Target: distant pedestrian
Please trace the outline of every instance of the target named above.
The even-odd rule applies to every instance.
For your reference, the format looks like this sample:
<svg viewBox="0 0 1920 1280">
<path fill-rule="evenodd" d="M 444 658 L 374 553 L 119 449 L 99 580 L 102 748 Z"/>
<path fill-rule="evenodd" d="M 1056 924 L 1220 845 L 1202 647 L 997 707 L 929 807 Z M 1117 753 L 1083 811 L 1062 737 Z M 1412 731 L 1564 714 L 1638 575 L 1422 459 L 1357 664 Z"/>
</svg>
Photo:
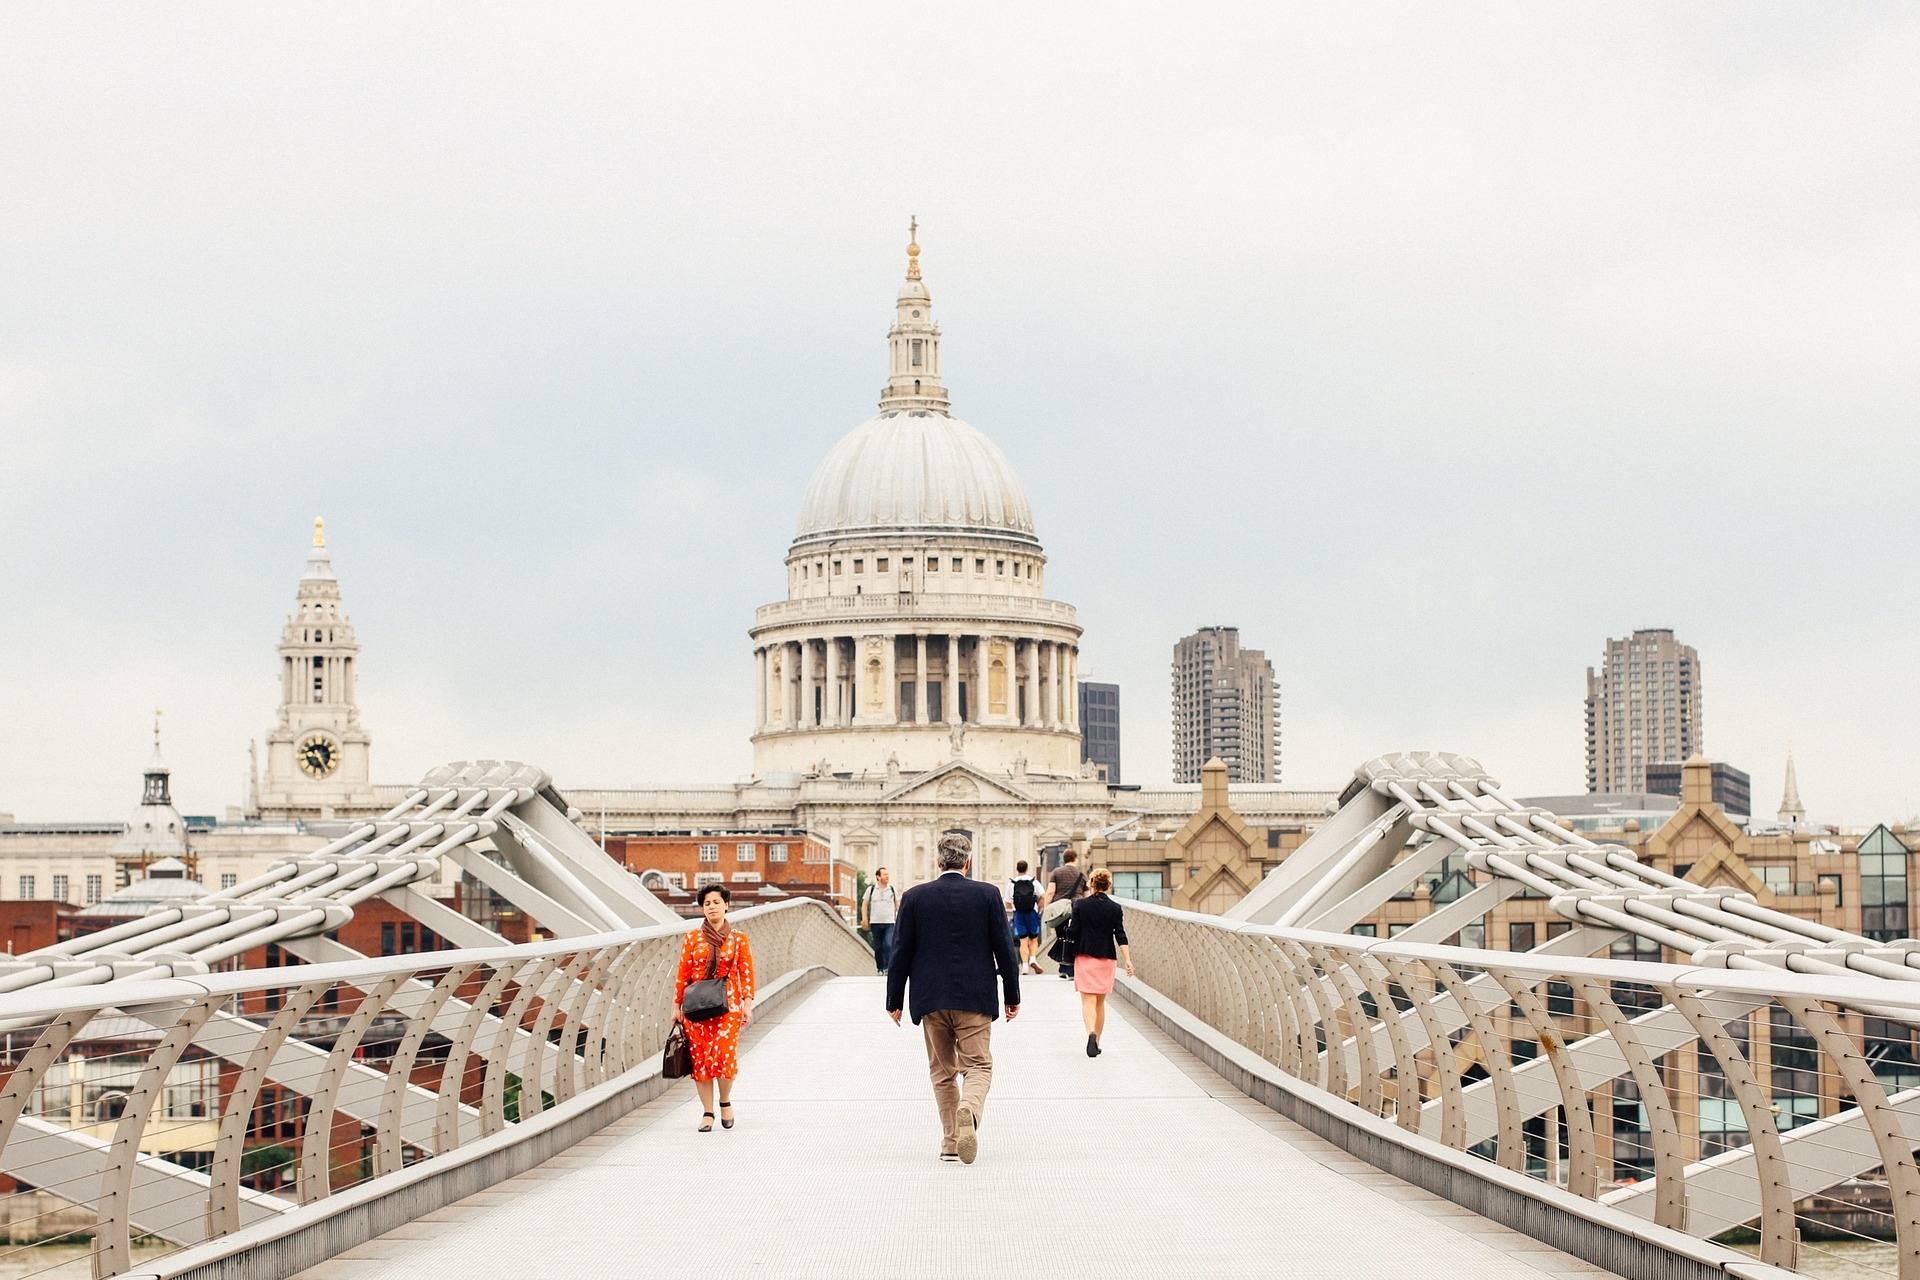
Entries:
<svg viewBox="0 0 1920 1280">
<path fill-rule="evenodd" d="M 693 1058 L 693 1077 L 704 1109 L 700 1132 L 713 1130 L 715 1082 L 718 1080 L 720 1121 L 725 1129 L 735 1126 L 730 1097 L 738 1073 L 737 1054 L 741 1032 L 751 1021 L 756 988 L 748 937 L 731 927 L 726 918 L 731 896 L 725 885 L 708 884 L 697 891 L 704 923 L 684 936 L 674 991 L 674 1019 L 683 1023 Z M 690 1022 L 683 1017 L 682 1004 L 689 984 L 715 977 L 725 982 L 727 1012 L 718 1018 Z"/>
<path fill-rule="evenodd" d="M 1021 860 L 1016 863 L 1016 874 L 1009 883 L 1006 901 L 1012 912 L 1012 933 L 1017 943 L 1023 971 L 1029 969 L 1036 974 L 1042 972 L 1037 956 L 1041 929 L 1041 919 L 1039 907 L 1040 890 L 1034 877 L 1030 875 L 1028 862 Z"/>
<path fill-rule="evenodd" d="M 1077 864 L 1077 851 L 1068 848 L 1063 854 L 1062 865 L 1051 873 L 1048 887 L 1041 904 L 1044 917 L 1053 922 L 1058 936 L 1050 954 L 1060 963 L 1060 978 L 1070 979 L 1074 976 L 1073 954 L 1065 944 L 1064 930 L 1069 917 L 1066 911 L 1055 911 L 1050 909 L 1057 903 L 1071 904 L 1087 893 L 1087 881 Z"/>
<path fill-rule="evenodd" d="M 1130 978 L 1134 973 L 1121 905 L 1110 896 L 1114 884 L 1108 869 L 1096 869 L 1090 878 L 1091 892 L 1073 905 L 1069 934 L 1075 986 L 1081 996 L 1083 1019 L 1087 1032 L 1086 1055 L 1096 1058 L 1101 1052 L 1099 1041 L 1104 1030 L 1105 1004 L 1115 982 L 1116 957 Z"/>
<path fill-rule="evenodd" d="M 892 935 L 897 917 L 899 900 L 898 892 L 891 884 L 888 870 L 883 867 L 878 869 L 862 901 L 860 926 L 869 930 L 872 938 L 875 961 L 878 972 L 883 975 L 888 972 Z"/>
<path fill-rule="evenodd" d="M 1020 1004 L 1019 965 L 998 888 L 968 878 L 972 846 L 967 836 L 953 832 L 940 838 L 936 851 L 941 874 L 932 881 L 912 887 L 902 897 L 887 984 L 886 1010 L 898 1025 L 911 986 L 911 1018 L 923 1028 L 931 1078 L 942 1127 L 940 1160 L 972 1164 L 977 1154 L 979 1125 L 992 1074 L 991 1025 L 1001 1008 L 995 974 L 1005 995 L 1007 1021 L 1016 1018 Z"/>
</svg>

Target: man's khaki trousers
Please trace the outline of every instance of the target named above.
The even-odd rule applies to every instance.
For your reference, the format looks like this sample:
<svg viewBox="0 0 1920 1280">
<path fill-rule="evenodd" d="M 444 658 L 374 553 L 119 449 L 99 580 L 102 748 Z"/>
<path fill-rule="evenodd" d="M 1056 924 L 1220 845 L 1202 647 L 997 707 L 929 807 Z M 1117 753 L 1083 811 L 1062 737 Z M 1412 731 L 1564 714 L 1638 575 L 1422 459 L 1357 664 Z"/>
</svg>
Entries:
<svg viewBox="0 0 1920 1280">
<path fill-rule="evenodd" d="M 978 1123 L 992 1077 L 990 1039 L 992 1020 L 988 1015 L 970 1011 L 940 1010 L 927 1014 L 922 1021 L 932 1083 L 942 1125 L 942 1154 L 958 1151 L 957 1109 L 966 1104 Z M 956 1077 L 964 1077 L 964 1085 L 955 1085 Z"/>
</svg>

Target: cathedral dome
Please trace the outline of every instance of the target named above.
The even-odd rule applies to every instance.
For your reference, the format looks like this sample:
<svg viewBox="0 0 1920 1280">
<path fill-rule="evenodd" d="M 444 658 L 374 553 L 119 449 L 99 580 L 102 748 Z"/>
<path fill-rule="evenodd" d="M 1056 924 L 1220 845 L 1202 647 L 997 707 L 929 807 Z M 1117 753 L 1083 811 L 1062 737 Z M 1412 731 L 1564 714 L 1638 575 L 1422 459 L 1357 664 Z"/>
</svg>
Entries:
<svg viewBox="0 0 1920 1280">
<path fill-rule="evenodd" d="M 840 535 L 929 531 L 999 535 L 1037 546 L 1031 509 L 1019 477 L 1002 451 L 977 429 L 939 409 L 887 409 L 843 438 L 828 454 L 811 479 L 801 506 L 796 533 L 796 542 Z"/>
</svg>

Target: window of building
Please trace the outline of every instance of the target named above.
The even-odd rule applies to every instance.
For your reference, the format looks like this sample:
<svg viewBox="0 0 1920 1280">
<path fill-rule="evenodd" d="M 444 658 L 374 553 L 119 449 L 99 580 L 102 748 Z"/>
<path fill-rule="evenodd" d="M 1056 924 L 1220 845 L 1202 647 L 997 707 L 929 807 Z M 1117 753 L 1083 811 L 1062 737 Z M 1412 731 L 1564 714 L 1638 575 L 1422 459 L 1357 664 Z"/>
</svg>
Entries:
<svg viewBox="0 0 1920 1280">
<path fill-rule="evenodd" d="M 982 575 L 985 571 L 985 561 L 984 557 L 978 557 L 975 562 L 975 572 Z"/>
<path fill-rule="evenodd" d="M 704 872 L 695 874 L 694 881 L 695 890 L 710 884 L 724 883 L 726 876 L 716 872 Z"/>
<path fill-rule="evenodd" d="M 951 568 L 953 572 L 958 573 L 963 571 L 963 559 L 960 557 L 953 557 Z"/>
<path fill-rule="evenodd" d="M 1353 936 L 1369 938 L 1377 937 L 1377 925 L 1370 923 L 1355 924 L 1350 931 Z"/>
<path fill-rule="evenodd" d="M 1793 869 L 1790 864 L 1760 864 L 1753 867 L 1770 892 L 1777 894 L 1791 894 L 1793 883 L 1792 879 Z"/>
<path fill-rule="evenodd" d="M 1820 874 L 1818 878 L 1818 884 L 1822 894 L 1830 888 L 1834 894 L 1836 907 L 1844 905 L 1843 876 L 1836 874 Z"/>
<path fill-rule="evenodd" d="M 1406 922 L 1388 923 L 1388 937 L 1391 938 L 1397 937 L 1408 930 L 1412 925 Z"/>
<path fill-rule="evenodd" d="M 1516 921 L 1509 924 L 1509 950 L 1517 952 L 1530 951 L 1535 944 L 1535 924 L 1531 921 Z"/>
<path fill-rule="evenodd" d="M 912 339 L 910 343 L 910 359 L 911 367 L 918 368 L 922 367 L 923 361 L 923 339 Z"/>
<path fill-rule="evenodd" d="M 940 559 L 936 556 L 929 556 L 927 562 L 927 571 L 930 573 L 940 571 Z"/>
<path fill-rule="evenodd" d="M 703 863 L 714 863 L 718 861 L 718 844 L 700 844 L 698 848 L 698 860 Z"/>
<path fill-rule="evenodd" d="M 1858 845 L 1861 892 L 1862 932 L 1875 941 L 1892 941 L 1908 936 L 1907 848 L 1883 825 L 1875 827 Z"/>
<path fill-rule="evenodd" d="M 784 843 L 773 843 L 769 845 L 768 858 L 770 862 L 788 862 L 788 845 Z"/>
<path fill-rule="evenodd" d="M 89 874 L 84 877 L 85 889 L 85 904 L 90 905 L 96 904 L 102 900 L 103 892 L 103 876 L 96 874 Z"/>
<path fill-rule="evenodd" d="M 995 571 L 996 575 L 1003 575 L 1005 570 L 1005 562 L 1002 560 L 995 560 Z"/>
<path fill-rule="evenodd" d="M 1779 1129 L 1783 1132 L 1811 1122 L 1819 1116 L 1818 1046 L 1811 1034 L 1805 1030 L 1785 1007 L 1773 1005 L 1769 1030 L 1772 1094 L 1773 1107 Z"/>
<path fill-rule="evenodd" d="M 18 896 L 22 899 L 33 899 L 36 895 L 36 877 L 32 875 L 19 875 L 18 880 Z"/>
<path fill-rule="evenodd" d="M 736 844 L 736 862 L 753 862 L 757 861 L 756 845 L 750 842 Z"/>
<path fill-rule="evenodd" d="M 803 843 L 803 861 L 807 863 L 823 863 L 828 861 L 828 849 L 824 846 L 812 842 Z"/>
<path fill-rule="evenodd" d="M 1114 872 L 1114 897 L 1157 903 L 1165 902 L 1164 871 L 1150 870 Z"/>
<path fill-rule="evenodd" d="M 883 573 L 889 571 L 889 559 L 885 557 L 881 557 L 876 559 L 876 571 Z"/>
<path fill-rule="evenodd" d="M 226 872 L 228 873 L 221 873 L 219 879 L 219 887 L 223 890 L 232 888 L 236 886 L 238 882 L 238 878 L 237 873 Z"/>
<path fill-rule="evenodd" d="M 761 877 L 758 872 L 735 872 L 731 878 L 734 883 L 761 883 Z"/>
<path fill-rule="evenodd" d="M 836 559 L 833 563 L 833 571 L 835 575 L 839 575 L 843 573 L 843 561 Z"/>
<path fill-rule="evenodd" d="M 860 574 L 864 572 L 864 560 L 860 558 L 855 558 L 852 571 L 856 574 Z"/>
</svg>

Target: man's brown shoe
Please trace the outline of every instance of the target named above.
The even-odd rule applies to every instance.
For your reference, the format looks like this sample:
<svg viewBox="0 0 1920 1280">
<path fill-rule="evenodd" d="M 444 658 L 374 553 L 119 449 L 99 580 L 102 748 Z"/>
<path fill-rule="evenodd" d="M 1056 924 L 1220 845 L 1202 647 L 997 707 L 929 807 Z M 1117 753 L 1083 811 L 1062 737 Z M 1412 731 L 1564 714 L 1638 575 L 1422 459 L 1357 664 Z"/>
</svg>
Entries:
<svg viewBox="0 0 1920 1280">
<path fill-rule="evenodd" d="M 978 1146 L 977 1125 L 971 1109 L 962 1105 L 958 1110 L 957 1117 L 958 1134 L 957 1139 L 958 1154 L 962 1163 L 971 1164 L 977 1158 Z"/>
</svg>

